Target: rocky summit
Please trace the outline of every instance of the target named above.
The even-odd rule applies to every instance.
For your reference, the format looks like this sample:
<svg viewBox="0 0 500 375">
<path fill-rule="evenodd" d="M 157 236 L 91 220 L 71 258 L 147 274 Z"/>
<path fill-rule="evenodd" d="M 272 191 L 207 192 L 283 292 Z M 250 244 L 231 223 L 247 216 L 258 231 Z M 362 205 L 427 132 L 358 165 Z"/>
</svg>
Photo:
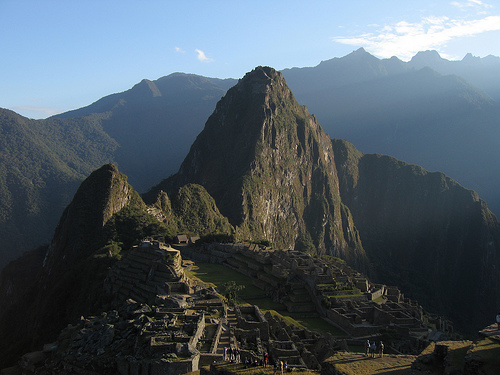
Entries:
<svg viewBox="0 0 500 375">
<path fill-rule="evenodd" d="M 460 331 L 473 332 L 489 324 L 500 306 L 499 274 L 500 224 L 477 194 L 440 173 L 432 173 L 388 156 L 363 154 L 346 141 L 332 140 L 305 107 L 298 104 L 280 72 L 268 67 L 258 67 L 241 79 L 218 103 L 176 174 L 162 181 L 141 198 L 114 165 L 106 164 L 85 179 L 63 214 L 50 245 L 25 255 L 2 275 L 0 295 L 19 294 L 0 310 L 1 365 L 12 365 L 22 353 L 53 343 L 42 355 L 50 357 L 39 369 L 84 373 L 184 373 L 224 358 L 224 346 L 241 349 L 255 364 L 267 350 L 274 359 L 286 358 L 298 368 L 320 369 L 330 352 L 362 345 L 365 337 L 386 340 L 394 353 L 412 352 L 445 333 L 451 339 Z M 326 318 L 337 330 L 334 337 L 292 327 L 270 312 L 262 314 L 258 307 L 227 307 L 235 301 L 239 285 L 217 282 L 215 290 L 186 272 L 195 270 L 180 258 L 186 258 L 227 268 L 217 270 L 222 275 L 232 270 L 251 279 L 248 285 L 261 290 L 248 301 L 251 305 L 260 301 L 312 319 Z M 25 262 L 31 266 L 32 276 L 15 275 Z M 181 243 L 176 250 L 168 244 Z"/>
<path fill-rule="evenodd" d="M 148 193 L 145 199 L 152 201 L 158 192 L 163 190 L 171 194 L 186 183 L 201 184 L 215 200 L 222 214 L 228 217 L 239 239 L 270 241 L 279 248 L 303 250 L 338 256 L 363 269 L 367 267 L 367 258 L 349 210 L 341 201 L 331 141 L 313 115 L 309 114 L 306 108 L 298 104 L 280 72 L 268 67 L 258 67 L 240 80 L 220 101 L 191 148 L 178 173 L 159 184 Z"/>
</svg>

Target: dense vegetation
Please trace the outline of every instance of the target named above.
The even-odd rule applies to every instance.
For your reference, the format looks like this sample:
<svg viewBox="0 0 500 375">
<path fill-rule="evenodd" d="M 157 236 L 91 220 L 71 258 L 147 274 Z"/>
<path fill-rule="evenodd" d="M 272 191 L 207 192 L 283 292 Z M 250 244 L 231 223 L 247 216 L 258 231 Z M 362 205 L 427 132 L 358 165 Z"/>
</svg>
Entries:
<svg viewBox="0 0 500 375">
<path fill-rule="evenodd" d="M 0 246 L 0 269 L 24 252 L 50 240 L 60 216 L 71 200 L 79 185 L 92 171 L 109 162 L 115 162 L 129 177 L 131 183 L 137 191 L 143 191 L 177 170 L 185 154 L 219 99 L 236 80 L 220 80 L 179 73 L 153 81 L 145 80 L 126 92 L 110 95 L 89 106 L 45 120 L 32 120 L 0 108 L 0 235 L 2 239 Z"/>
<path fill-rule="evenodd" d="M 63 121 L 54 119 L 42 120 L 30 120 L 7 110 L 0 109 L 0 234 L 2 241 L 0 248 L 0 269 L 12 259 L 42 243 L 48 243 L 64 207 L 69 203 L 81 181 L 94 169 L 110 160 L 117 147 L 117 143 L 105 133 L 96 118 L 78 119 Z"/>
</svg>

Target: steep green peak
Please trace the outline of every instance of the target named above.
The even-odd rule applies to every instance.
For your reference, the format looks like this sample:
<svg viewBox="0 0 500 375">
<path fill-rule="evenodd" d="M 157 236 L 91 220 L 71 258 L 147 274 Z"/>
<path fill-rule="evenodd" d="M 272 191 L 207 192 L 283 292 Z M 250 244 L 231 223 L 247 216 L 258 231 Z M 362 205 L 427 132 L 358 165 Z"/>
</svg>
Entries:
<svg viewBox="0 0 500 375">
<path fill-rule="evenodd" d="M 268 67 L 259 66 L 250 72 L 246 73 L 244 77 L 240 79 L 238 83 L 235 87 L 239 90 L 248 90 L 249 87 L 251 87 L 251 92 L 255 94 L 258 93 L 265 93 L 269 92 L 272 88 L 279 87 L 283 88 L 286 84 L 285 80 L 280 72 L 276 71 L 274 68 Z"/>
<path fill-rule="evenodd" d="M 126 206 L 133 205 L 145 207 L 143 201 L 128 183 L 126 176 L 120 173 L 114 164 L 106 164 L 92 173 L 82 182 L 70 204 L 66 208 L 61 217 L 47 255 L 46 264 L 50 270 L 56 263 L 60 268 L 63 263 L 69 264 L 79 258 L 87 255 L 92 250 L 92 246 L 100 239 L 102 229 L 111 217 Z"/>
</svg>

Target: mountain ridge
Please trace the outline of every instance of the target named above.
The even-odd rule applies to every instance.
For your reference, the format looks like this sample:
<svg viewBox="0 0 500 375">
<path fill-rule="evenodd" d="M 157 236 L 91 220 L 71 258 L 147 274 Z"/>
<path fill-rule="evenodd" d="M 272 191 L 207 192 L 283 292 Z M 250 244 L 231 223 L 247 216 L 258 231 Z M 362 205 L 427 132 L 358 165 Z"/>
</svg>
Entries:
<svg viewBox="0 0 500 375">
<path fill-rule="evenodd" d="M 331 152 L 331 141 L 311 114 L 297 103 L 280 73 L 269 67 L 258 67 L 240 80 L 219 102 L 214 112 L 192 146 L 177 174 L 159 184 L 143 197 L 151 202 L 159 191 L 164 190 L 168 193 L 188 182 L 203 185 L 214 198 L 221 211 L 236 228 L 236 232 L 241 238 L 270 241 L 279 247 L 293 248 L 306 238 L 312 240 L 321 253 L 343 255 L 361 268 L 366 267 L 366 260 L 347 208 L 341 206 Z M 314 219 L 307 220 L 312 208 L 325 213 L 325 222 L 320 224 Z M 323 204 L 311 198 L 311 191 L 323 191 L 327 201 Z M 342 234 L 342 226 L 349 227 L 353 237 L 345 238 Z M 276 164 L 281 168 L 279 173 L 276 169 Z M 287 177 L 282 181 L 281 173 Z"/>
<path fill-rule="evenodd" d="M 342 198 L 351 211 L 359 229 L 361 238 L 372 263 L 378 279 L 386 283 L 396 283 L 414 298 L 426 304 L 428 309 L 437 311 L 449 317 L 460 327 L 469 332 L 488 323 L 495 314 L 500 295 L 497 287 L 499 280 L 496 268 L 499 264 L 500 234 L 500 224 L 495 216 L 473 190 L 466 189 L 447 176 L 439 172 L 429 172 L 420 167 L 403 162 L 389 156 L 374 154 L 362 154 L 346 141 L 334 139 L 334 148 L 338 156 L 336 160 L 340 176 Z M 464 306 L 475 306 L 471 310 Z M 485 300 L 493 302 L 484 304 Z"/>
<path fill-rule="evenodd" d="M 388 156 L 364 154 L 346 141 L 331 140 L 305 106 L 299 105 L 282 74 L 269 67 L 258 67 L 243 78 L 221 98 L 176 174 L 166 179 L 144 196 L 145 203 L 114 165 L 107 164 L 95 171 L 83 182 L 62 216 L 34 287 L 27 292 L 27 299 L 10 308 L 6 316 L 14 321 L 29 313 L 37 314 L 17 325 L 3 319 L 1 328 L 5 337 L 15 337 L 17 345 L 1 353 L 19 350 L 33 340 L 38 342 L 57 333 L 57 328 L 48 321 L 66 324 L 83 314 L 97 312 L 106 305 L 102 284 L 109 267 L 136 241 L 154 234 L 167 238 L 182 232 L 201 233 L 203 223 L 210 221 L 213 225 L 205 233 L 233 235 L 240 240 L 270 241 L 282 249 L 293 249 L 318 255 L 327 254 L 343 258 L 351 265 L 370 271 L 373 265 L 377 279 L 397 281 L 410 286 L 410 293 L 434 296 L 423 301 L 435 310 L 463 317 L 457 321 L 461 328 L 468 330 L 491 319 L 492 311 L 499 308 L 498 270 L 500 259 L 500 224 L 476 194 L 440 173 L 433 173 Z M 484 300 L 495 301 L 495 305 L 485 304 Z"/>
</svg>

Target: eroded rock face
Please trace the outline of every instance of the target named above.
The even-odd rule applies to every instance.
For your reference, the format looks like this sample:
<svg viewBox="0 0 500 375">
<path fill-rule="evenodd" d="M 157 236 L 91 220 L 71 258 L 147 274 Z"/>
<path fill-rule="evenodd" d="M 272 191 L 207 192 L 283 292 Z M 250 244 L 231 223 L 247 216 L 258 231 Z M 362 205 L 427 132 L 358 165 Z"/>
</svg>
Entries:
<svg viewBox="0 0 500 375">
<path fill-rule="evenodd" d="M 491 320 L 495 316 L 500 296 L 498 269 L 500 265 L 500 223 L 474 191 L 466 189 L 450 178 L 439 172 L 429 172 L 418 166 L 408 164 L 388 156 L 362 154 L 346 141 L 333 140 L 339 177 L 342 201 L 350 208 L 366 250 L 377 271 L 377 279 L 384 283 L 398 285 L 407 295 L 420 301 L 426 308 L 451 318 L 458 329 L 474 332 Z"/>
<path fill-rule="evenodd" d="M 14 355 L 21 347 L 26 351 L 32 343 L 36 344 L 52 336 L 64 325 L 80 316 L 85 311 L 98 310 L 103 302 L 102 292 L 102 283 L 106 270 L 116 259 L 110 257 L 98 258 L 93 254 L 102 244 L 104 236 L 103 228 L 113 215 L 125 207 L 132 204 L 136 207 L 146 207 L 139 196 L 127 182 L 126 176 L 122 175 L 114 165 L 107 164 L 94 172 L 82 183 L 72 201 L 64 211 L 42 264 L 31 270 L 33 274 L 24 294 L 14 301 L 17 305 L 12 305 L 2 314 L 0 328 L 3 339 L 1 360 L 10 360 Z M 11 342 L 18 342 L 17 347 Z"/>
<path fill-rule="evenodd" d="M 195 142 L 177 174 L 158 185 L 146 196 L 153 200 L 157 191 L 164 190 L 170 193 L 189 182 L 203 185 L 216 202 L 222 214 L 227 216 L 241 238 L 258 240 L 266 239 L 280 248 L 292 248 L 309 244 L 319 252 L 340 256 L 359 266 L 363 266 L 366 260 L 362 245 L 348 209 L 340 201 L 334 158 L 330 139 L 324 132 L 314 116 L 296 102 L 281 73 L 267 67 L 258 67 L 239 81 L 219 103 Z"/>
<path fill-rule="evenodd" d="M 70 264 L 78 258 L 84 257 L 86 251 L 92 250 L 92 243 L 98 238 L 103 227 L 114 214 L 130 203 L 135 192 L 127 182 L 127 178 L 118 171 L 117 167 L 112 164 L 107 164 L 91 174 L 81 185 L 70 204 L 65 210 L 60 220 L 44 263 L 44 268 L 49 274 L 56 263 L 59 268 L 65 263 Z"/>
</svg>

